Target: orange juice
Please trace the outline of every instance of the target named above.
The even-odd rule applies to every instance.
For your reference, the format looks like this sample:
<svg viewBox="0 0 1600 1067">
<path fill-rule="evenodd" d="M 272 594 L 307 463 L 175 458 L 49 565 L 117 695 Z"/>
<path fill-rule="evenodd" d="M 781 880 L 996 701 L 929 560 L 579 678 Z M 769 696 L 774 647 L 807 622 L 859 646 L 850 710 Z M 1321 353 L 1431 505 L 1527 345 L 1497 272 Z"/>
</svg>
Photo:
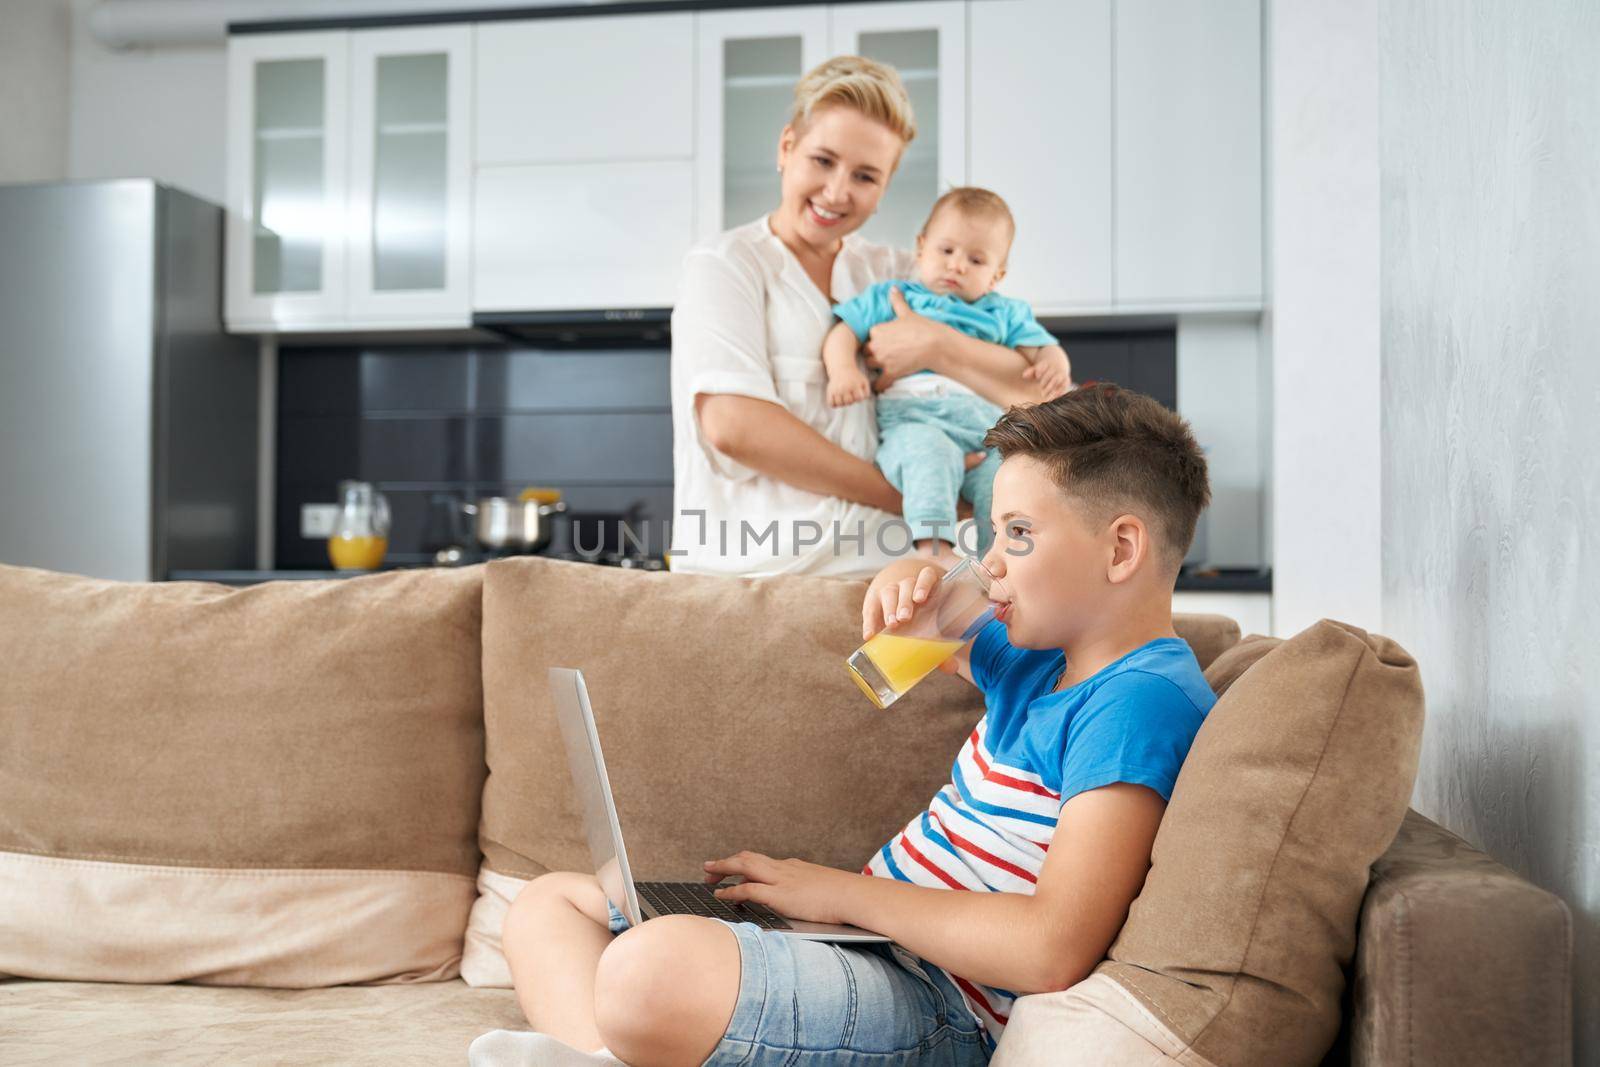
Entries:
<svg viewBox="0 0 1600 1067">
<path fill-rule="evenodd" d="M 963 646 L 964 641 L 958 640 L 908 637 L 881 631 L 868 640 L 860 650 L 870 660 L 896 695 L 903 694 Z M 852 668 L 850 675 L 879 708 L 885 706 L 870 684 Z"/>
<path fill-rule="evenodd" d="M 387 548 L 387 537 L 364 535 L 360 536 L 335 536 L 328 540 L 328 555 L 335 568 L 370 570 L 377 568 L 381 564 Z"/>
</svg>

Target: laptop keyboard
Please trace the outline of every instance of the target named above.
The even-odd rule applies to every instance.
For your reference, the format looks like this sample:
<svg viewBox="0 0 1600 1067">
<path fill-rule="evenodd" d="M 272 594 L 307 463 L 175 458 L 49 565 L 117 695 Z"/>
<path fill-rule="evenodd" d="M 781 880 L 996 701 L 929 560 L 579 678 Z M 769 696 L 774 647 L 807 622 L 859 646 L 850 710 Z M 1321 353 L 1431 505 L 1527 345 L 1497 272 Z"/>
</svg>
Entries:
<svg viewBox="0 0 1600 1067">
<path fill-rule="evenodd" d="M 713 896 L 715 887 L 704 883 L 684 882 L 637 882 L 635 886 L 637 893 L 659 914 L 689 914 L 722 920 L 732 923 L 750 922 L 764 929 L 783 930 L 792 928 L 786 920 L 763 905 L 752 903 L 728 903 Z"/>
</svg>

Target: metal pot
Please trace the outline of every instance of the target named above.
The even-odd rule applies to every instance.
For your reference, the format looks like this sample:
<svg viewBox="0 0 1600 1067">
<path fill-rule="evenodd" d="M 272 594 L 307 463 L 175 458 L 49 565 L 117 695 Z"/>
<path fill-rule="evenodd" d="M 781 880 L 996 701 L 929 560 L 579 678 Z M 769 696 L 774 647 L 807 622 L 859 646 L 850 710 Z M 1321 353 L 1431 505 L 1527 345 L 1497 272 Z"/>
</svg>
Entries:
<svg viewBox="0 0 1600 1067">
<path fill-rule="evenodd" d="M 478 499 L 476 504 L 463 503 L 459 505 L 464 513 L 475 517 L 475 537 L 481 547 L 491 551 L 539 552 L 549 545 L 553 532 L 552 516 L 566 512 L 567 506 L 564 502 L 546 503 L 502 497 L 487 497 Z"/>
</svg>

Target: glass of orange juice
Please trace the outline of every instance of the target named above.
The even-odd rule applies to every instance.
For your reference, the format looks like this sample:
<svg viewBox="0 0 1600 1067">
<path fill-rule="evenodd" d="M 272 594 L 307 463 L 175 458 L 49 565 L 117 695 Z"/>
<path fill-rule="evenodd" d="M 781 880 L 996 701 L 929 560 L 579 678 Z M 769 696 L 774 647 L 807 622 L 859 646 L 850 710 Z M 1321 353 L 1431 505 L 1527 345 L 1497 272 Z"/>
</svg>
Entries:
<svg viewBox="0 0 1600 1067">
<path fill-rule="evenodd" d="M 386 553 L 391 517 L 386 498 L 368 482 L 348 480 L 338 484 L 341 504 L 333 535 L 328 540 L 328 555 L 335 568 L 342 570 L 374 570 L 380 566 Z"/>
<path fill-rule="evenodd" d="M 923 603 L 918 605 L 910 621 L 872 636 L 845 661 L 853 679 L 878 708 L 887 708 L 970 640 L 995 616 L 995 605 L 990 592 L 998 587 L 1003 597 L 1004 587 L 976 557 L 965 557 L 945 574 Z"/>
</svg>

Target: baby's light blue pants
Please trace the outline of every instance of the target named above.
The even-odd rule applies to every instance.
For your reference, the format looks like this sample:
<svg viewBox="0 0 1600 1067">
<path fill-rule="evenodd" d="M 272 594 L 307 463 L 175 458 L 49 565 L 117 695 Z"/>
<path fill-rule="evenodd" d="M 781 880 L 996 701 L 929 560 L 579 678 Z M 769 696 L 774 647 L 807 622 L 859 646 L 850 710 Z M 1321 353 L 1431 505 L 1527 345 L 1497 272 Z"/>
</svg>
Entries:
<svg viewBox="0 0 1600 1067">
<path fill-rule="evenodd" d="M 881 444 L 876 457 L 880 469 L 903 496 L 902 513 L 916 540 L 937 539 L 956 542 L 956 509 L 962 497 L 973 504 L 980 554 L 987 552 L 993 538 L 990 516 L 993 480 L 1001 460 L 997 452 L 991 452 L 983 463 L 969 471 L 965 470 L 965 454 L 983 450 L 982 438 L 1003 414 L 1002 409 L 978 396 L 964 394 L 921 397 L 880 397 L 876 402 Z"/>
</svg>

